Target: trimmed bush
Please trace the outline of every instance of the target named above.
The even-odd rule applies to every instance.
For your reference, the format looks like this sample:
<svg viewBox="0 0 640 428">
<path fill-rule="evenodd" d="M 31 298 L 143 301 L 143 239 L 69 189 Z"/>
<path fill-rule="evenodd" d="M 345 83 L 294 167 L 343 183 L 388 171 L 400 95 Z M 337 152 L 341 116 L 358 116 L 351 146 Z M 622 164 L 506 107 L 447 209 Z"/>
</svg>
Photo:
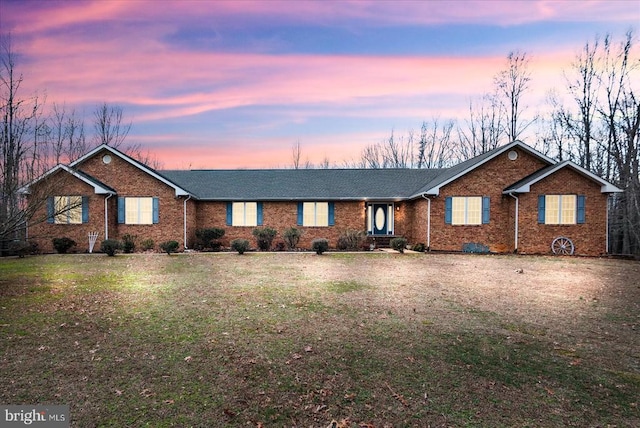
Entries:
<svg viewBox="0 0 640 428">
<path fill-rule="evenodd" d="M 141 249 L 144 251 L 153 250 L 155 247 L 155 242 L 152 240 L 154 239 L 146 239 L 141 242 Z"/>
<path fill-rule="evenodd" d="M 426 248 L 425 244 L 423 243 L 418 243 L 413 246 L 412 250 L 418 252 L 424 252 Z"/>
<path fill-rule="evenodd" d="M 111 239 L 109 239 L 101 241 L 100 251 L 107 254 L 107 255 L 111 257 L 115 256 L 116 252 L 121 249 L 122 249 L 122 245 L 120 241 Z"/>
<path fill-rule="evenodd" d="M 302 230 L 292 227 L 285 230 L 283 234 L 283 238 L 289 250 L 293 250 L 297 248 L 300 239 L 302 234 Z"/>
<path fill-rule="evenodd" d="M 339 235 L 336 247 L 341 250 L 360 250 L 362 247 L 365 239 L 365 235 L 364 231 L 347 229 Z"/>
<path fill-rule="evenodd" d="M 52 239 L 52 243 L 56 251 L 61 254 L 65 254 L 70 248 L 75 246 L 77 245 L 75 241 L 67 237 L 64 237 L 60 238 L 54 238 Z"/>
<path fill-rule="evenodd" d="M 399 237 L 391 239 L 390 244 L 391 248 L 401 253 L 404 253 L 404 251 L 407 245 L 407 241 L 404 237 Z"/>
<path fill-rule="evenodd" d="M 169 255 L 172 253 L 177 252 L 178 248 L 179 248 L 179 244 L 177 241 L 171 240 L 170 241 L 166 241 L 159 244 L 160 249 L 164 252 L 165 252 Z"/>
<path fill-rule="evenodd" d="M 222 245 L 217 241 L 225 235 L 225 230 L 221 228 L 214 228 L 201 228 L 196 230 L 195 234 L 197 241 L 196 246 L 204 249 L 208 248 L 214 251 L 218 251 Z"/>
<path fill-rule="evenodd" d="M 130 234 L 126 234 L 122 236 L 122 249 L 124 253 L 133 253 L 135 249 L 135 239 L 138 237 Z"/>
<path fill-rule="evenodd" d="M 312 241 L 312 250 L 316 252 L 317 255 L 321 255 L 326 251 L 329 249 L 329 243 L 327 239 L 323 238 L 317 238 Z"/>
<path fill-rule="evenodd" d="M 256 239 L 257 245 L 259 249 L 263 251 L 267 251 L 271 249 L 273 240 L 277 234 L 277 231 L 272 228 L 267 227 L 263 228 L 257 228 L 253 230 L 253 235 Z"/>
<path fill-rule="evenodd" d="M 249 241 L 245 239 L 234 239 L 231 243 L 231 249 L 238 252 L 241 255 L 248 251 L 250 247 Z"/>
</svg>

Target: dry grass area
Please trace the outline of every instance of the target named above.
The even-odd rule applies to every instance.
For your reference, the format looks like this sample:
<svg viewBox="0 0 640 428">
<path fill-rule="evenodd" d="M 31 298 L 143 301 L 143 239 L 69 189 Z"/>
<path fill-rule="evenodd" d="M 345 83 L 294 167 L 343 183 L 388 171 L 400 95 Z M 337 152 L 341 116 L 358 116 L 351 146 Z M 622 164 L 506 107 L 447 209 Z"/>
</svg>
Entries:
<svg viewBox="0 0 640 428">
<path fill-rule="evenodd" d="M 356 253 L 309 254 L 257 253 L 243 255 L 210 253 L 182 255 L 55 255 L 18 259 L 0 259 L 0 402 L 8 404 L 70 404 L 72 426 L 155 427 L 327 427 L 334 421 L 341 427 L 556 427 L 640 427 L 640 263 L 624 260 L 510 256 Z"/>
</svg>

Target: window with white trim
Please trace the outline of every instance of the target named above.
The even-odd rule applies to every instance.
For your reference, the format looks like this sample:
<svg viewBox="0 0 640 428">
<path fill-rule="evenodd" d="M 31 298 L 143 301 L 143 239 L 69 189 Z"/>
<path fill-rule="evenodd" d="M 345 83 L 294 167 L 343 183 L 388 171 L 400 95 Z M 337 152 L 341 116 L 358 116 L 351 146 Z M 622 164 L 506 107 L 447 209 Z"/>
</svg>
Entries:
<svg viewBox="0 0 640 428">
<path fill-rule="evenodd" d="M 82 196 L 55 196 L 53 199 L 53 216 L 55 224 L 81 224 L 83 221 L 83 200 Z"/>
<path fill-rule="evenodd" d="M 232 219 L 231 226 L 258 226 L 258 206 L 257 202 L 232 202 Z"/>
<path fill-rule="evenodd" d="M 542 195 L 539 197 L 545 199 L 543 201 L 539 199 L 539 219 L 541 223 L 552 225 L 572 225 L 584 222 L 584 196 L 568 194 L 559 195 Z"/>
<path fill-rule="evenodd" d="M 490 196 L 469 196 L 467 197 L 445 197 L 445 224 L 454 225 L 478 225 L 490 223 Z"/>
<path fill-rule="evenodd" d="M 478 225 L 482 224 L 482 197 L 452 197 L 452 225 Z"/>
<path fill-rule="evenodd" d="M 329 204 L 326 202 L 303 202 L 303 226 L 329 226 Z"/>
<path fill-rule="evenodd" d="M 333 226 L 335 223 L 335 206 L 334 202 L 299 202 L 297 212 L 297 225 L 311 227 L 320 227 Z"/>
<path fill-rule="evenodd" d="M 149 225 L 157 222 L 157 198 L 149 197 L 124 197 L 119 199 L 119 203 L 123 204 L 120 208 L 120 222 L 125 224 L 138 225 Z"/>
</svg>

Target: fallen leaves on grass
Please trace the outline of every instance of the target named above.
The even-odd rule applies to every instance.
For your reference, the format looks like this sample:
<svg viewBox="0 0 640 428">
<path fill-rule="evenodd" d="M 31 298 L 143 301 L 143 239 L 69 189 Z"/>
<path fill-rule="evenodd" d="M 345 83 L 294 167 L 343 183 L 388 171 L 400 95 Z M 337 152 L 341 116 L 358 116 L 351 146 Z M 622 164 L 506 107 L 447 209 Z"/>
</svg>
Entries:
<svg viewBox="0 0 640 428">
<path fill-rule="evenodd" d="M 402 395 L 395 392 L 388 383 L 385 383 L 385 384 L 390 391 L 393 397 L 397 400 L 405 407 L 409 407 L 409 403 L 407 401 Z"/>
</svg>

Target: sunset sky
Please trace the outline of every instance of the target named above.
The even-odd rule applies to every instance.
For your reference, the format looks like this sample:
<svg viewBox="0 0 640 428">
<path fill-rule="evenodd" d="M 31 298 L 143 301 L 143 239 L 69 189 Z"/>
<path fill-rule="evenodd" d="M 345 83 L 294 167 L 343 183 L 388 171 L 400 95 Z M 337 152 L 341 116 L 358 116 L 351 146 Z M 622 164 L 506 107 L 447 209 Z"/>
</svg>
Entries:
<svg viewBox="0 0 640 428">
<path fill-rule="evenodd" d="M 621 42 L 628 29 L 640 30 L 640 1 L 347 1 L 172 1 L 166 0 L 28 1 L 0 0 L 0 31 L 11 34 L 13 51 L 18 55 L 17 69 L 23 74 L 22 95 L 46 94 L 47 106 L 55 102 L 84 115 L 87 131 L 91 131 L 92 111 L 102 102 L 120 106 L 132 126 L 127 142 L 138 143 L 155 155 L 165 168 L 258 168 L 291 166 L 291 147 L 299 141 L 303 159 L 317 164 L 326 158 L 335 164 L 358 159 L 363 146 L 384 140 L 393 130 L 397 136 L 419 130 L 423 120 L 466 119 L 470 101 L 492 90 L 493 78 L 506 64 L 507 53 L 517 50 L 530 55 L 531 89 L 524 102 L 532 110 L 542 109 L 547 90 L 564 87 L 563 75 L 584 44 L 608 33 Z"/>
</svg>

